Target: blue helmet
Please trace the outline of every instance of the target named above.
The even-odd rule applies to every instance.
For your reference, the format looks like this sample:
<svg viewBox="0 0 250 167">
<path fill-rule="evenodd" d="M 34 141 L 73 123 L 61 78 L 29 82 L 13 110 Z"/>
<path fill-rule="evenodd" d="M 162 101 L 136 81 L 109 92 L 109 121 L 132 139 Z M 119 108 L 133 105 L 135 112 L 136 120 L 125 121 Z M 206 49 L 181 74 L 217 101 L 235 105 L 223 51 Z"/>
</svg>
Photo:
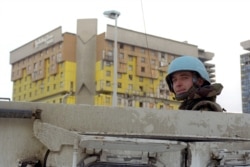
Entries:
<svg viewBox="0 0 250 167">
<path fill-rule="evenodd" d="M 202 78 L 208 83 L 206 84 L 211 84 L 210 81 L 209 75 L 203 63 L 197 58 L 193 56 L 182 56 L 173 60 L 169 66 L 168 65 L 168 69 L 167 73 L 168 73 L 166 77 L 166 81 L 169 87 L 170 91 L 174 92 L 173 90 L 171 76 L 174 73 L 180 71 L 192 71 L 197 72 L 200 76 Z"/>
</svg>

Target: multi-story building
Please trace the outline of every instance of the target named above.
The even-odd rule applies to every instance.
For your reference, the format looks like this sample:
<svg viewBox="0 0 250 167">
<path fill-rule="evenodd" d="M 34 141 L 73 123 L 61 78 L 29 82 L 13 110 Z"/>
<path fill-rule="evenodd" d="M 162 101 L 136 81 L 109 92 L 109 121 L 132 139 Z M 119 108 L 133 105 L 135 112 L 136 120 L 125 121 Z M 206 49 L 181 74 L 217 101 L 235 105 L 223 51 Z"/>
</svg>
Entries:
<svg viewBox="0 0 250 167">
<path fill-rule="evenodd" d="M 240 59 L 241 75 L 241 82 L 242 100 L 242 109 L 243 113 L 250 113 L 250 52 L 240 55 Z M 250 40 L 248 40 L 240 43 L 244 50 L 250 51 Z"/>
<path fill-rule="evenodd" d="M 62 103 L 68 95 L 67 102 L 70 103 L 75 103 L 75 98 L 72 94 L 70 97 L 70 93 L 75 92 L 76 70 L 76 56 L 75 44 L 76 46 L 75 34 L 66 33 L 62 35 L 60 32 L 62 28 L 58 28 L 14 50 L 10 54 L 10 62 L 12 65 L 12 74 L 11 78 L 14 83 L 13 86 L 13 100 L 16 101 L 47 102 L 58 103 Z"/>
<path fill-rule="evenodd" d="M 62 33 L 61 26 L 10 52 L 10 62 L 12 66 L 13 96 L 13 101 L 25 101 L 57 103 L 78 104 L 104 105 L 108 106 L 112 105 L 113 79 L 114 69 L 113 71 L 114 26 L 108 25 L 105 33 L 97 34 L 97 19 L 82 19 L 77 21 L 77 34 Z M 189 55 L 197 57 L 204 63 L 210 74 L 210 78 L 214 83 L 215 74 L 214 65 L 206 62 L 213 59 L 214 54 L 200 49 L 195 45 L 190 44 L 186 42 L 180 42 L 118 27 L 118 48 L 117 91 L 117 96 L 118 106 L 144 107 L 151 108 L 177 109 L 179 103 L 173 99 L 173 95 L 168 89 L 165 79 L 168 64 L 176 57 L 183 55 Z"/>
</svg>

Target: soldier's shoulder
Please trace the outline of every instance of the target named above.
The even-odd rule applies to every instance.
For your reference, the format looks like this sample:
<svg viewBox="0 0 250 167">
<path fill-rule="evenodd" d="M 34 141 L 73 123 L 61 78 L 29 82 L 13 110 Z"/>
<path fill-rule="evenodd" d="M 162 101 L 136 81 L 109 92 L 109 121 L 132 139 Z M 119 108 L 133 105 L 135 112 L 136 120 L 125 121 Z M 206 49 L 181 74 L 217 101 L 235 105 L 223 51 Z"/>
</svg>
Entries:
<svg viewBox="0 0 250 167">
<path fill-rule="evenodd" d="M 223 108 L 217 103 L 212 101 L 207 100 L 203 100 L 201 101 L 200 101 L 193 106 L 192 110 L 208 111 L 210 111 L 223 112 Z"/>
</svg>

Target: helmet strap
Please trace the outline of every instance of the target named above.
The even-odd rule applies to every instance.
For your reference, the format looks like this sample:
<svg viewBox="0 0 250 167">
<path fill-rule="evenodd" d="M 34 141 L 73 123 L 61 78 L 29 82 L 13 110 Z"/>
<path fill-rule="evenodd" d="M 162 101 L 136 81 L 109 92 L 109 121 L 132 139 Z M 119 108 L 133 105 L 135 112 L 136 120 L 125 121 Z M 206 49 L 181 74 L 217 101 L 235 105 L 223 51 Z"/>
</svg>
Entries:
<svg viewBox="0 0 250 167">
<path fill-rule="evenodd" d="M 201 77 L 200 78 L 198 74 L 194 72 L 193 75 L 192 82 L 193 80 L 193 86 L 197 88 L 200 88 L 204 83 L 202 78 Z M 201 82 L 203 83 L 198 83 Z"/>
</svg>

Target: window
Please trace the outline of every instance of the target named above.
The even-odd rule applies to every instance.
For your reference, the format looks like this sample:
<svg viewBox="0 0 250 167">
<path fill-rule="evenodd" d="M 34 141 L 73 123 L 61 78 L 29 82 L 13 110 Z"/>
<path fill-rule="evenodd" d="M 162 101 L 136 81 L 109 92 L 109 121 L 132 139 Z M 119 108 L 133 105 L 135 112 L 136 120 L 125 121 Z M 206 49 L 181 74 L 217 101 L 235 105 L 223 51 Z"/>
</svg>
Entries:
<svg viewBox="0 0 250 167">
<path fill-rule="evenodd" d="M 60 87 L 63 88 L 64 84 L 62 80 L 60 83 Z"/>
<path fill-rule="evenodd" d="M 110 87 L 111 85 L 110 81 L 106 81 L 106 86 Z"/>
<path fill-rule="evenodd" d="M 133 57 L 130 55 L 129 54 L 128 59 L 129 61 L 133 61 Z"/>
<path fill-rule="evenodd" d="M 122 101 L 119 97 L 117 100 L 118 105 L 122 105 Z"/>
<path fill-rule="evenodd" d="M 144 63 L 145 63 L 145 57 L 141 57 L 141 62 Z"/>
<path fill-rule="evenodd" d="M 153 88 L 149 88 L 150 93 L 154 93 L 154 89 Z"/>
<path fill-rule="evenodd" d="M 109 50 L 107 53 L 108 59 L 111 59 L 112 61 L 113 57 L 113 51 Z"/>
<path fill-rule="evenodd" d="M 129 80 L 133 80 L 133 75 L 129 75 L 128 78 L 129 76 Z"/>
<path fill-rule="evenodd" d="M 36 63 L 34 63 L 34 70 L 37 70 L 38 66 L 38 64 Z"/>
<path fill-rule="evenodd" d="M 111 62 L 109 61 L 104 61 L 104 66 L 111 66 Z"/>
<path fill-rule="evenodd" d="M 70 90 L 73 91 L 74 85 L 74 84 L 71 80 L 70 85 Z"/>
<path fill-rule="evenodd" d="M 139 107 L 143 107 L 143 102 L 139 102 Z"/>
<path fill-rule="evenodd" d="M 128 87 L 129 90 L 133 90 L 133 85 L 131 84 L 129 84 Z"/>
<path fill-rule="evenodd" d="M 151 51 L 151 55 L 153 56 L 157 56 L 157 52 L 153 51 Z"/>
<path fill-rule="evenodd" d="M 40 90 L 42 94 L 44 91 L 44 87 L 41 87 Z"/>
<path fill-rule="evenodd" d="M 120 43 L 120 49 L 124 49 L 124 44 L 122 43 Z"/>
<path fill-rule="evenodd" d="M 131 51 L 135 51 L 135 47 L 133 46 L 131 46 L 130 49 Z"/>
<path fill-rule="evenodd" d="M 63 79 L 64 74 L 62 71 L 60 74 L 61 79 L 62 77 Z"/>
<path fill-rule="evenodd" d="M 162 52 L 161 55 L 161 59 L 165 59 L 165 53 Z"/>
<path fill-rule="evenodd" d="M 111 72 L 110 71 L 106 71 L 106 76 L 111 76 Z"/>
<path fill-rule="evenodd" d="M 120 53 L 119 56 L 120 59 L 124 59 L 124 53 Z"/>
<path fill-rule="evenodd" d="M 113 48 L 113 42 L 109 41 L 108 43 L 108 47 L 111 48 Z"/>
<path fill-rule="evenodd" d="M 131 65 L 129 65 L 128 68 L 129 71 L 133 71 L 133 66 Z"/>
<path fill-rule="evenodd" d="M 143 86 L 139 86 L 140 91 L 143 91 Z"/>
<path fill-rule="evenodd" d="M 160 95 L 165 95 L 166 93 L 166 91 L 162 90 L 160 90 Z"/>
<path fill-rule="evenodd" d="M 52 62 L 56 62 L 56 56 L 54 55 L 52 55 L 51 60 L 52 58 Z"/>
<path fill-rule="evenodd" d="M 156 60 L 155 59 L 151 59 L 151 64 L 154 65 L 156 64 Z"/>
<path fill-rule="evenodd" d="M 31 69 L 31 65 L 28 65 L 28 71 L 29 71 L 33 70 Z"/>
<path fill-rule="evenodd" d="M 111 100 L 111 98 L 106 96 L 105 101 L 106 104 L 110 104 Z"/>
<path fill-rule="evenodd" d="M 141 67 L 141 72 L 145 72 L 145 67 Z"/>
<path fill-rule="evenodd" d="M 141 53 L 145 54 L 145 49 L 143 48 L 141 48 Z"/>
<path fill-rule="evenodd" d="M 118 88 L 122 88 L 122 83 L 118 82 Z"/>
<path fill-rule="evenodd" d="M 139 77 L 139 81 L 142 82 L 143 82 L 143 77 Z"/>
<path fill-rule="evenodd" d="M 62 54 L 59 52 L 56 57 L 56 61 L 59 62 L 63 61 L 62 60 Z"/>
<path fill-rule="evenodd" d="M 54 71 L 55 69 L 55 64 L 51 64 L 50 67 L 50 71 Z"/>
<path fill-rule="evenodd" d="M 149 108 L 154 108 L 154 103 L 149 103 Z"/>
<path fill-rule="evenodd" d="M 133 105 L 133 101 L 132 100 L 128 100 L 128 106 L 132 107 Z"/>
</svg>

